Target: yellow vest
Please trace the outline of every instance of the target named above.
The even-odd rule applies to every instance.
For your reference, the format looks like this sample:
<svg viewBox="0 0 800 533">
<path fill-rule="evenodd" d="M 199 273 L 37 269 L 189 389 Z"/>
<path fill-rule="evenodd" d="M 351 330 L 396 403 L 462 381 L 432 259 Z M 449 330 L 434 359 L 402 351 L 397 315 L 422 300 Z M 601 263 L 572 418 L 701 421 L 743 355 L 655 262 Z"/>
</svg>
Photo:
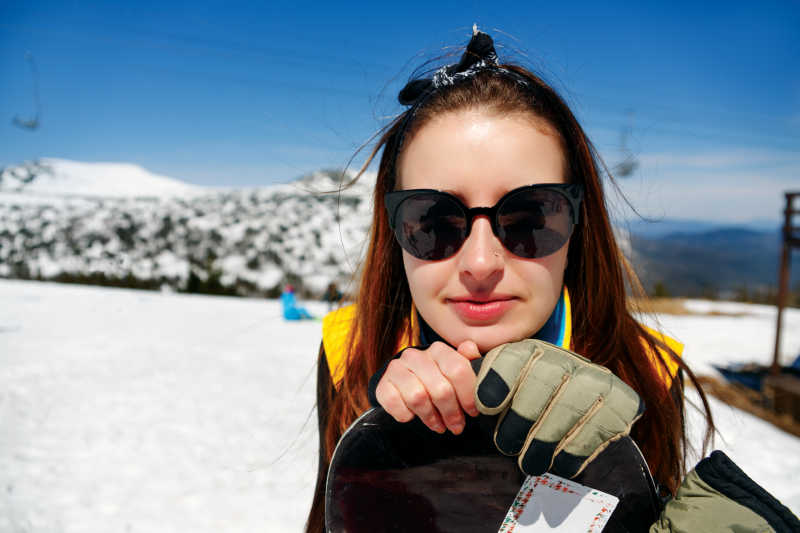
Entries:
<svg viewBox="0 0 800 533">
<path fill-rule="evenodd" d="M 328 313 L 322 320 L 322 341 L 331 378 L 336 388 L 344 376 L 348 349 L 348 337 L 355 323 L 356 315 L 356 305 L 352 304 Z M 653 362 L 660 376 L 668 389 L 680 366 L 660 348 L 657 355 L 648 348 L 646 352 Z M 407 347 L 419 344 L 419 325 L 416 319 L 416 313 L 412 311 L 406 330 L 394 353 L 398 352 Z M 572 324 L 570 298 L 565 288 L 564 295 L 565 310 L 564 323 L 564 334 L 560 345 L 566 349 L 570 349 Z M 650 328 L 644 326 L 648 333 L 665 344 L 680 356 L 683 350 L 683 345 L 677 341 Z M 659 355 L 666 364 L 666 370 L 655 360 Z"/>
</svg>

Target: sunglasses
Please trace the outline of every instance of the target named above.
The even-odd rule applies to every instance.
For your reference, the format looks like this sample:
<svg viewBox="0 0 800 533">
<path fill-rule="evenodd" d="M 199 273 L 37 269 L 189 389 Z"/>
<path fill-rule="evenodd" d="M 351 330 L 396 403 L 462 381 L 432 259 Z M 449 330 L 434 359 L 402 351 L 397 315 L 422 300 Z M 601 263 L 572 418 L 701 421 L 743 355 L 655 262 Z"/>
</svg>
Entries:
<svg viewBox="0 0 800 533">
<path fill-rule="evenodd" d="M 456 254 L 468 237 L 475 217 L 484 215 L 489 218 L 493 232 L 506 249 L 515 255 L 525 258 L 541 258 L 556 252 L 566 243 L 579 219 L 579 207 L 584 191 L 580 184 L 557 184 L 531 184 L 509 191 L 492 207 L 467 208 L 455 195 L 432 189 L 417 189 L 393 191 L 384 196 L 389 218 L 389 224 L 400 246 L 414 257 L 425 260 L 443 260 Z"/>
</svg>

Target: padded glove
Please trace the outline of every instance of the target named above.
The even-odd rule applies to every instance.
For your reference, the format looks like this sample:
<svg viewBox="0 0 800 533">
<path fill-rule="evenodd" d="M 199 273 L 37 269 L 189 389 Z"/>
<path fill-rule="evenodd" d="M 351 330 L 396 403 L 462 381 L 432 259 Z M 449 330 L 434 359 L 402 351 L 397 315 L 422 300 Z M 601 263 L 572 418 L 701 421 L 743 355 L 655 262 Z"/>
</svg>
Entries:
<svg viewBox="0 0 800 533">
<path fill-rule="evenodd" d="M 800 531 L 800 520 L 788 509 L 751 479 L 721 451 L 714 451 L 709 457 L 702 460 L 684 479 L 675 497 L 667 503 L 658 521 L 650 527 L 650 533 L 726 533 L 730 532 L 745 533 L 755 532 L 796 533 Z"/>
<path fill-rule="evenodd" d="M 644 405 L 635 391 L 604 367 L 592 363 L 582 356 L 540 340 L 527 339 L 498 346 L 486 355 L 479 371 L 475 390 L 476 404 L 481 413 L 489 415 L 501 414 L 494 432 L 495 446 L 505 455 L 518 455 L 518 465 L 527 475 L 539 475 L 547 471 L 569 478 L 574 477 L 611 442 L 629 433 L 632 425 L 644 412 Z"/>
</svg>

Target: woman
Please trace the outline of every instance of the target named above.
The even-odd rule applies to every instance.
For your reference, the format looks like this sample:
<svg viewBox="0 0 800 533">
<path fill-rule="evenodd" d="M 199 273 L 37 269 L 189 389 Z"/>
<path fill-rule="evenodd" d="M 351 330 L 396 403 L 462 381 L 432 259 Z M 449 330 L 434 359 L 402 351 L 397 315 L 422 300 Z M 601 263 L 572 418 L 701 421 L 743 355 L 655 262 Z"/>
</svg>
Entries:
<svg viewBox="0 0 800 533">
<path fill-rule="evenodd" d="M 626 283 L 635 289 L 640 285 L 619 250 L 610 225 L 595 150 L 563 100 L 537 76 L 516 65 L 498 64 L 491 37 L 476 30 L 460 62 L 440 69 L 429 79 L 414 79 L 398 96 L 410 108 L 385 130 L 369 160 L 383 148 L 375 191 L 372 230 L 356 304 L 325 317 L 318 369 L 318 404 L 320 439 L 319 477 L 307 531 L 324 531 L 324 482 L 332 452 L 342 433 L 373 401 L 402 423 L 418 416 L 432 431 L 461 433 L 467 416 L 505 411 L 504 424 L 496 430 L 496 444 L 502 452 L 520 455 L 519 466 L 529 474 L 552 470 L 574 476 L 611 440 L 628 432 L 637 441 L 663 494 L 675 495 L 683 477 L 686 446 L 683 405 L 683 375 L 696 380 L 679 356 L 681 345 L 636 323 L 626 306 Z M 613 434 L 605 434 L 588 420 L 602 412 L 604 400 L 625 413 Z M 562 429 L 560 405 L 587 414 Z M 477 379 L 469 362 L 486 354 Z M 554 394 L 531 400 L 529 391 L 545 388 Z M 548 375 L 575 377 L 574 382 L 550 383 Z M 603 380 L 604 393 L 591 389 Z M 698 386 L 707 414 L 709 405 Z M 708 414 L 709 437 L 714 424 Z"/>
</svg>

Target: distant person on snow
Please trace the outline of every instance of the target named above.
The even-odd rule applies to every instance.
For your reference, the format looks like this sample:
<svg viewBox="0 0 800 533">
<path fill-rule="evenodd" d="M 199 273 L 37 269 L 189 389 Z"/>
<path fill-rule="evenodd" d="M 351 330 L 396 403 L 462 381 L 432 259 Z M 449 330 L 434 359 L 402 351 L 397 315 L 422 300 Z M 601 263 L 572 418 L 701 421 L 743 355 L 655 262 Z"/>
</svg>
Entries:
<svg viewBox="0 0 800 533">
<path fill-rule="evenodd" d="M 293 320 L 313 319 L 314 317 L 303 307 L 298 307 L 297 304 L 293 286 L 291 284 L 287 284 L 281 296 L 281 300 L 283 308 L 283 319 L 295 321 Z"/>
<path fill-rule="evenodd" d="M 338 288 L 337 283 L 331 282 L 328 286 L 324 295 L 323 300 L 328 302 L 328 308 L 329 310 L 333 309 L 334 305 L 341 301 L 343 297 L 342 292 Z"/>
<path fill-rule="evenodd" d="M 705 394 L 681 356 L 681 344 L 637 322 L 629 307 L 625 287 L 642 287 L 616 241 L 604 196 L 605 167 L 569 107 L 551 86 L 523 66 L 499 62 L 491 37 L 476 29 L 460 61 L 407 84 L 397 98 L 407 109 L 384 130 L 361 173 L 382 150 L 374 192 L 371 234 L 355 303 L 326 315 L 318 361 L 317 406 L 320 446 L 317 486 L 306 531 L 324 532 L 327 468 L 342 433 L 371 405 L 380 405 L 400 423 L 417 418 L 433 432 L 462 434 L 468 417 L 502 412 L 493 443 L 504 454 L 517 456 L 520 470 L 533 476 L 547 471 L 572 479 L 613 440 L 629 434 L 640 448 L 666 502 L 650 532 L 800 531 L 800 524 L 790 511 L 748 478 L 719 451 L 687 474 L 684 462 L 690 444 L 685 424 L 684 379 L 691 381 L 705 408 L 709 440 L 714 428 Z M 482 358 L 477 377 L 470 361 Z"/>
</svg>

